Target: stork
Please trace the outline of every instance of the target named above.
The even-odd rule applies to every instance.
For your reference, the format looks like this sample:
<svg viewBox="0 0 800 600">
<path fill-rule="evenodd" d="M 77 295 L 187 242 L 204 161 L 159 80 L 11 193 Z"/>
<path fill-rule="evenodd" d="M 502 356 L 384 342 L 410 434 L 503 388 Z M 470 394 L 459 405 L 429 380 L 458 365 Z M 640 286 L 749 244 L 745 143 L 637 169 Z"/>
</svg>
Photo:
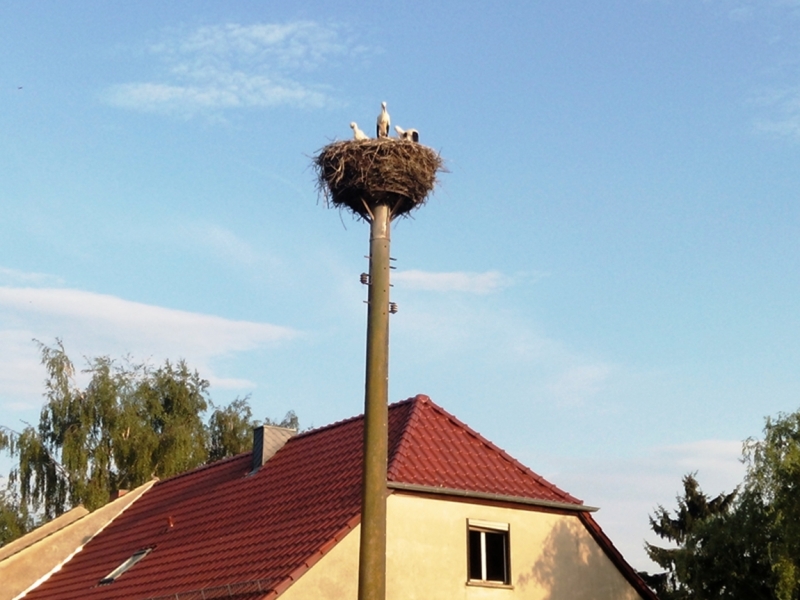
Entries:
<svg viewBox="0 0 800 600">
<path fill-rule="evenodd" d="M 381 103 L 382 110 L 377 119 L 377 138 L 389 138 L 390 118 L 389 114 L 387 111 L 387 104 L 385 101 Z"/>
<path fill-rule="evenodd" d="M 350 125 L 351 129 L 353 129 L 354 139 L 359 141 L 366 140 L 370 139 L 363 131 L 359 129 L 356 122 L 351 122 Z"/>
<path fill-rule="evenodd" d="M 415 142 L 419 142 L 419 133 L 416 129 L 412 129 L 404 130 L 400 127 L 396 125 L 395 130 L 397 133 L 399 139 L 411 141 Z"/>
</svg>

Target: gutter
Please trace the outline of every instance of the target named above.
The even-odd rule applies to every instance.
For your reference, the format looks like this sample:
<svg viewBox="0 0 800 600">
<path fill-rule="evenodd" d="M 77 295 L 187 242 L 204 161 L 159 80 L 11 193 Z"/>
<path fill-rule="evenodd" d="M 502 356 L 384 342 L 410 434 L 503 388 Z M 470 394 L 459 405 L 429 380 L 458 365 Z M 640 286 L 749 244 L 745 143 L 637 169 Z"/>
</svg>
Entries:
<svg viewBox="0 0 800 600">
<path fill-rule="evenodd" d="M 516 496 L 441 487 L 429 486 L 389 481 L 386 486 L 390 489 L 405 492 L 409 492 L 450 496 L 480 500 L 486 500 L 527 505 L 579 513 L 586 513 L 597 512 L 599 508 L 586 505 Z"/>
</svg>

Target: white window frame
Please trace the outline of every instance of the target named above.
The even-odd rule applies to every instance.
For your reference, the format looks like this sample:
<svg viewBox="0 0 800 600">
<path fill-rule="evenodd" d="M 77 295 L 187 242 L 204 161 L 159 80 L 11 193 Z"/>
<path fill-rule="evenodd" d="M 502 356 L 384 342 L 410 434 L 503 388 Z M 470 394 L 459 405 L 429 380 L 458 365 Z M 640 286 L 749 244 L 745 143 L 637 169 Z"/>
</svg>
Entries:
<svg viewBox="0 0 800 600">
<path fill-rule="evenodd" d="M 154 548 L 151 547 L 139 550 L 135 553 L 102 579 L 100 580 L 99 584 L 106 585 L 114 582 L 119 577 L 130 569 L 142 559 Z"/>
<path fill-rule="evenodd" d="M 467 584 L 497 587 L 510 587 L 511 576 L 510 537 L 510 524 L 474 519 L 467 519 Z M 495 533 L 504 534 L 505 538 L 504 558 L 505 576 L 505 581 L 487 579 L 487 566 L 486 533 Z M 480 538 L 481 577 L 477 579 L 471 576 L 471 558 L 469 548 L 471 531 L 481 533 Z"/>
</svg>

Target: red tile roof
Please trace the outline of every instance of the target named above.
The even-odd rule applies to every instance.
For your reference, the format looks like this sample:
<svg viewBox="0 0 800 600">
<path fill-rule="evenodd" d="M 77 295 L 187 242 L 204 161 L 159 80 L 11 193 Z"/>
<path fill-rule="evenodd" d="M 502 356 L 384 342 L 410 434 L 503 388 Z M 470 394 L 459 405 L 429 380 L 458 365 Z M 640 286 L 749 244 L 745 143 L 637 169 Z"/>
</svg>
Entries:
<svg viewBox="0 0 800 600">
<path fill-rule="evenodd" d="M 548 482 L 424 396 L 420 395 L 410 400 L 410 411 L 402 436 L 389 437 L 397 442 L 390 456 L 388 475 L 389 481 L 427 486 L 488 493 L 579 505 L 581 501 Z"/>
<path fill-rule="evenodd" d="M 25 598 L 32 600 L 47 598 L 92 600 L 169 597 L 211 597 L 264 598 L 280 594 L 359 523 L 363 417 L 357 417 L 294 436 L 255 474 L 249 475 L 251 454 L 238 455 L 160 482 L 108 526 L 59 571 Z M 389 416 L 389 481 L 426 486 L 492 493 L 579 505 L 580 501 L 541 478 L 422 395 L 390 406 Z M 99 585 L 99 581 L 136 552 L 149 546 L 153 550 L 112 584 Z"/>
</svg>

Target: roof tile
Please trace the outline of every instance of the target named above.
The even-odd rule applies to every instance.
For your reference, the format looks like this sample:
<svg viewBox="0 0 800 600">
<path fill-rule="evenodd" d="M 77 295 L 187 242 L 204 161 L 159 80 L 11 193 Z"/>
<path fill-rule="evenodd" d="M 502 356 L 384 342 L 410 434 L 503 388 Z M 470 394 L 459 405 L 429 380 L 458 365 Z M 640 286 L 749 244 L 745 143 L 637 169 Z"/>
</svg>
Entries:
<svg viewBox="0 0 800 600">
<path fill-rule="evenodd" d="M 157 483 L 141 498 L 75 555 L 71 561 L 25 598 L 32 600 L 47 598 L 94 600 L 164 597 L 177 594 L 182 600 L 204 591 L 208 599 L 227 586 L 241 598 L 271 597 L 281 592 L 359 523 L 360 508 L 363 417 L 356 417 L 292 437 L 259 471 L 249 476 L 251 461 L 250 453 L 226 459 Z M 389 481 L 580 504 L 579 500 L 552 485 L 422 395 L 391 405 L 389 413 Z M 111 584 L 99 585 L 99 581 L 138 550 L 152 548 L 150 553 Z"/>
</svg>

